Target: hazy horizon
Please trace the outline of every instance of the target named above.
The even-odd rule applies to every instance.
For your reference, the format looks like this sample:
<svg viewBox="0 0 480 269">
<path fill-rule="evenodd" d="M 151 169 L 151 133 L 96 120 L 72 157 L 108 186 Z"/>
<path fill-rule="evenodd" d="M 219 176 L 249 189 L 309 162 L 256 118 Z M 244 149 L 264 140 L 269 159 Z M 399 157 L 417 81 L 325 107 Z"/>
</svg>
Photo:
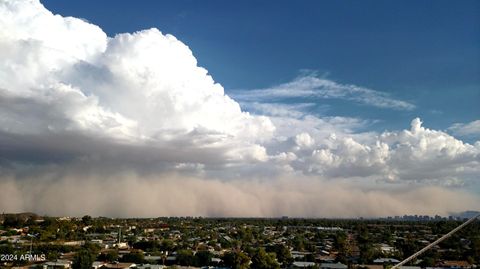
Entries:
<svg viewBox="0 0 480 269">
<path fill-rule="evenodd" d="M 71 218 L 80 219 L 83 217 L 88 216 L 94 218 L 123 219 L 157 219 L 172 218 L 187 219 L 191 218 L 210 219 L 267 219 L 282 220 L 300 219 L 323 220 L 379 220 L 404 221 L 417 219 L 413 221 L 425 220 L 424 217 L 428 217 L 430 221 L 434 221 L 438 217 L 445 219 L 451 217 L 456 217 L 456 220 L 460 220 L 471 217 L 469 216 L 475 213 L 480 213 L 480 211 L 470 210 L 459 212 L 451 212 L 447 215 L 442 216 L 440 215 L 395 215 L 396 216 L 389 215 L 374 217 L 364 217 L 360 216 L 356 217 L 323 217 L 319 216 L 313 217 L 295 217 L 284 215 L 279 216 L 261 217 L 237 216 L 206 216 L 198 215 L 194 216 L 190 215 L 166 216 L 148 216 L 138 217 L 134 216 L 122 217 L 96 215 L 58 215 L 38 214 L 34 212 L 2 212 L 0 215 L 34 215 L 39 218 L 47 217 L 48 218 Z"/>
</svg>

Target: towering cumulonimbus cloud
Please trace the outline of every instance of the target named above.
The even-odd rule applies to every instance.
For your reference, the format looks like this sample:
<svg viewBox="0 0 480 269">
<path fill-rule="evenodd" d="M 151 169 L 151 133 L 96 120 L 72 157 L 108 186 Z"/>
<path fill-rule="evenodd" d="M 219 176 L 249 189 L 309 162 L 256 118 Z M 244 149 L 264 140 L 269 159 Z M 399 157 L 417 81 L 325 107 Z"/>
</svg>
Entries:
<svg viewBox="0 0 480 269">
<path fill-rule="evenodd" d="M 384 109 L 391 106 L 398 110 L 415 110 L 415 105 L 372 90 L 352 85 L 344 85 L 309 75 L 277 87 L 234 93 L 255 108 L 253 115 L 243 110 L 197 62 L 190 49 L 175 37 L 153 29 L 109 37 L 97 26 L 80 19 L 51 14 L 38 0 L 0 0 L 0 191 L 0 211 L 34 211 L 47 214 L 86 214 L 120 216 L 189 215 L 222 216 L 371 216 L 412 213 L 445 214 L 451 211 L 479 207 L 478 195 L 467 192 L 461 187 L 478 184 L 480 168 L 480 141 L 469 145 L 444 132 L 424 128 L 419 118 L 413 120 L 409 129 L 382 133 L 356 131 L 370 124 L 368 120 L 343 117 L 319 117 L 302 111 L 313 104 L 274 104 L 266 97 L 311 96 L 326 98 L 339 98 Z"/>
<path fill-rule="evenodd" d="M 52 133 L 57 134 L 77 132 L 90 136 L 140 143 L 186 139 L 190 139 L 190 146 L 194 148 L 210 146 L 227 148 L 234 144 L 239 150 L 230 152 L 229 158 L 264 158 L 257 155 L 259 146 L 255 142 L 258 137 L 268 137 L 275 129 L 267 117 L 253 116 L 241 111 L 240 106 L 225 94 L 223 88 L 212 79 L 204 68 L 198 67 L 196 61 L 188 47 L 171 35 L 164 35 L 156 29 L 146 30 L 131 34 L 119 34 L 111 39 L 98 27 L 76 18 L 66 18 L 52 14 L 37 1 L 1 1 L 1 53 L 2 61 L 0 83 L 2 98 L 6 104 L 2 110 L 1 123 L 5 132 L 17 134 L 39 134 Z M 195 146 L 197 140 L 202 143 Z"/>
</svg>

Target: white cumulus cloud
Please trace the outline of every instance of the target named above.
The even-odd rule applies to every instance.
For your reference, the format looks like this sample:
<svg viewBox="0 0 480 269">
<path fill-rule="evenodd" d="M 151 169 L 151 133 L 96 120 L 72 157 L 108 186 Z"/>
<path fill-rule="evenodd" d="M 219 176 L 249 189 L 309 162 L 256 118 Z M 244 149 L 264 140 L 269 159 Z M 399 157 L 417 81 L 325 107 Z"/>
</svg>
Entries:
<svg viewBox="0 0 480 269">
<path fill-rule="evenodd" d="M 468 123 L 456 123 L 449 127 L 448 130 L 452 132 L 453 134 L 464 137 L 480 137 L 480 120 L 476 120 Z"/>
</svg>

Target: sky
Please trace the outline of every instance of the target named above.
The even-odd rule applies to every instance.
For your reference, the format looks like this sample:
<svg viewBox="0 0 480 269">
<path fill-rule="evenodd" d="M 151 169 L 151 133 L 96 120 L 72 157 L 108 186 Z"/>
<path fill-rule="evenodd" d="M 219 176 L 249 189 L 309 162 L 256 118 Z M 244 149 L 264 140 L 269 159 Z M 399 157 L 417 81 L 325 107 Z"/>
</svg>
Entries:
<svg viewBox="0 0 480 269">
<path fill-rule="evenodd" d="M 395 2 L 283 1 L 243 2 L 215 1 L 117 1 L 113 4 L 105 1 L 0 0 L 0 210 L 7 212 L 31 211 L 52 215 L 152 216 L 319 217 L 371 217 L 411 214 L 445 215 L 469 209 L 480 210 L 480 105 L 480 3 L 476 1 L 407 1 Z"/>
<path fill-rule="evenodd" d="M 390 94 L 394 97 L 416 105 L 416 110 L 398 111 L 380 110 L 337 100 L 316 100 L 323 107 L 315 112 L 330 116 L 359 116 L 380 120 L 373 127 L 376 131 L 402 129 L 413 117 L 422 117 L 432 128 L 445 130 L 455 123 L 466 123 L 479 119 L 480 83 L 480 3 L 476 1 L 464 1 L 454 4 L 450 1 L 369 1 L 363 2 L 329 1 L 305 1 L 293 4 L 288 1 L 243 1 L 237 4 L 230 1 L 147 1 L 137 4 L 126 1 L 116 1 L 115 6 L 108 2 L 88 1 L 43 1 L 44 5 L 55 13 L 83 18 L 100 26 L 110 36 L 125 32 L 133 32 L 154 27 L 173 35 L 190 47 L 201 66 L 205 67 L 217 82 L 221 83 L 226 91 L 266 88 L 291 81 L 301 74 L 302 70 L 309 70 L 339 83 L 356 85 Z M 471 143 L 477 137 L 464 137 Z"/>
</svg>

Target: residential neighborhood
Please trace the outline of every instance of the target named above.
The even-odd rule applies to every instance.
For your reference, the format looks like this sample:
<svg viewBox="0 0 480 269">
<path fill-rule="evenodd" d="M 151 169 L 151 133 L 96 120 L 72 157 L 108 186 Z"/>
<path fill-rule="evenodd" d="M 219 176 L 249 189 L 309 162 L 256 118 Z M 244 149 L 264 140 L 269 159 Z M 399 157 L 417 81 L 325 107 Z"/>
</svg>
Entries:
<svg viewBox="0 0 480 269">
<path fill-rule="evenodd" d="M 67 268 L 136 268 L 141 269 L 180 268 L 304 268 L 337 269 L 357 268 L 384 269 L 396 264 L 462 223 L 462 218 L 418 217 L 407 216 L 381 219 L 303 219 L 283 217 L 279 218 L 219 218 L 179 217 L 139 219 L 119 219 L 84 216 L 80 218 L 39 216 L 32 213 L 0 215 L 0 268 Z M 476 268 L 480 263 L 480 223 L 476 221 L 407 265 L 403 269 L 440 268 Z"/>
</svg>

